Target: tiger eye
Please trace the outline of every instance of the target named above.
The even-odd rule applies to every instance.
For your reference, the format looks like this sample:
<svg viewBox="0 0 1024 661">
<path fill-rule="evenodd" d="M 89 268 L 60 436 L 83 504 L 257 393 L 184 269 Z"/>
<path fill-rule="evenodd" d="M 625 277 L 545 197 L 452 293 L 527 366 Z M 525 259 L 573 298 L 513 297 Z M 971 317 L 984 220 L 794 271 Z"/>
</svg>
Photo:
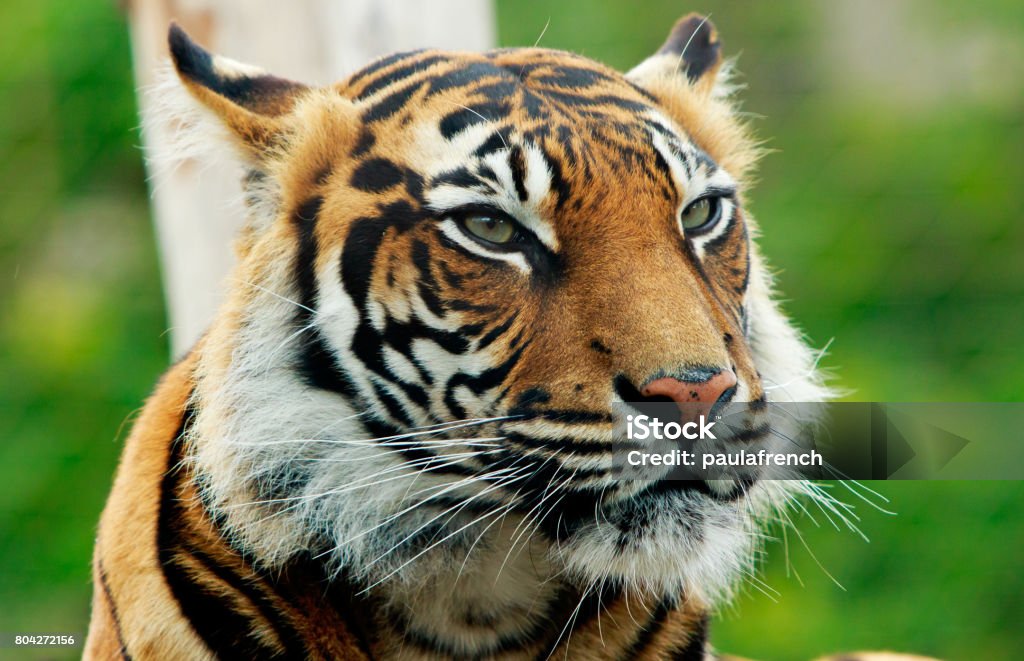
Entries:
<svg viewBox="0 0 1024 661">
<path fill-rule="evenodd" d="M 480 215 L 478 216 L 470 216 L 464 219 L 463 223 L 467 231 L 482 240 L 497 244 L 509 243 L 515 237 L 515 228 L 512 222 L 504 219 L 490 216 Z"/>
<path fill-rule="evenodd" d="M 681 213 L 681 223 L 684 230 L 694 230 L 702 227 L 708 224 L 714 217 L 716 201 L 712 198 L 701 198 L 687 206 Z"/>
</svg>

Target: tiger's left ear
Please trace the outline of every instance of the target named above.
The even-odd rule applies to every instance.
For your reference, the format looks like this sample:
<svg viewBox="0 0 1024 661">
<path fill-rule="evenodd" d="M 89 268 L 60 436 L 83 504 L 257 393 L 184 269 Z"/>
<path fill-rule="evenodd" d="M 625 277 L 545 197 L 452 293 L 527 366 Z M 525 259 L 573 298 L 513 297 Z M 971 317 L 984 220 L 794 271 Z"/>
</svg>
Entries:
<svg viewBox="0 0 1024 661">
<path fill-rule="evenodd" d="M 227 127 L 246 152 L 257 160 L 273 147 L 283 129 L 282 116 L 290 111 L 297 97 L 310 88 L 302 84 L 268 74 L 260 69 L 212 54 L 195 43 L 180 26 L 172 22 L 168 35 L 169 48 L 178 76 L 193 98 L 215 114 L 222 124 Z"/>
<path fill-rule="evenodd" d="M 713 91 L 716 79 L 722 63 L 721 45 L 716 28 L 706 17 L 692 13 L 678 20 L 660 49 L 626 74 L 628 78 L 642 87 L 652 86 L 656 83 L 674 79 L 685 81 L 698 92 L 709 94 Z"/>
</svg>

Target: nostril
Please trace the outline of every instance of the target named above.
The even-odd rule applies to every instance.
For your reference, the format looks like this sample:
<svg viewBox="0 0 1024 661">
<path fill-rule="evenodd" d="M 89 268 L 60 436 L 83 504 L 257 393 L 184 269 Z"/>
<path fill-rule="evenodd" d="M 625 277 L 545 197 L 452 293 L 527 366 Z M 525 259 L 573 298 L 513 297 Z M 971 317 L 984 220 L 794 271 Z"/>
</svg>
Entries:
<svg viewBox="0 0 1024 661">
<path fill-rule="evenodd" d="M 643 397 L 638 390 L 625 376 L 620 375 L 614 378 L 613 384 L 615 392 L 623 401 L 628 402 L 640 401 Z"/>
<path fill-rule="evenodd" d="M 737 380 L 732 370 L 719 371 L 707 370 L 700 375 L 702 379 L 686 380 L 673 377 L 662 377 L 653 380 L 638 389 L 627 377 L 620 375 L 614 379 L 614 390 L 623 402 L 640 403 L 717 404 L 727 403 L 735 396 Z M 692 371 L 680 376 L 689 377 L 695 376 Z"/>
<path fill-rule="evenodd" d="M 625 377 L 620 375 L 614 380 L 614 388 L 616 393 L 624 402 L 635 403 L 643 403 L 647 402 L 656 403 L 671 403 L 675 401 L 673 398 L 667 395 L 645 395 Z"/>
<path fill-rule="evenodd" d="M 614 381 L 614 390 L 621 400 L 631 405 L 631 407 L 653 418 L 659 418 L 665 415 L 666 411 L 664 407 L 665 404 L 672 404 L 676 401 L 672 397 L 665 395 L 645 395 L 627 378 L 620 375 Z"/>
<path fill-rule="evenodd" d="M 701 373 L 701 378 L 692 380 L 673 377 L 661 377 L 653 380 L 641 387 L 639 391 L 648 401 L 654 397 L 664 398 L 681 405 L 688 404 L 699 404 L 709 406 L 729 400 L 735 395 L 737 379 L 733 370 L 708 370 L 707 373 Z"/>
</svg>

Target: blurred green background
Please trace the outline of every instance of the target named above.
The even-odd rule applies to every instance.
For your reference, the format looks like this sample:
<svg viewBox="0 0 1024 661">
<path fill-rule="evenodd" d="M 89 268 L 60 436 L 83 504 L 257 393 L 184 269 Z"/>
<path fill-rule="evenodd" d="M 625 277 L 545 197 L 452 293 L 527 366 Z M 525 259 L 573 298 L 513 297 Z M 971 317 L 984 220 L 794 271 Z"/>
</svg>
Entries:
<svg viewBox="0 0 1024 661">
<path fill-rule="evenodd" d="M 740 53 L 744 108 L 773 152 L 765 159 L 750 204 L 764 231 L 762 246 L 778 272 L 787 307 L 818 347 L 835 338 L 825 363 L 855 400 L 1017 401 L 1024 393 L 1024 106 L 1024 5 L 1014 0 L 949 3 L 846 0 L 692 5 L 670 2 L 498 0 L 500 44 L 542 46 L 570 49 L 626 69 L 657 47 L 675 18 L 692 9 L 710 11 L 730 54 Z M 0 13 L 0 439 L 0 631 L 85 631 L 88 618 L 89 562 L 93 533 L 129 420 L 167 363 L 166 323 L 142 166 L 126 24 L 115 3 L 102 0 L 4 0 Z M 768 596 L 754 586 L 718 620 L 712 636 L 721 649 L 765 659 L 806 659 L 827 651 L 887 647 L 962 659 L 1018 659 L 1024 654 L 1024 484 L 1008 483 L 873 483 L 897 516 L 858 506 L 868 543 L 819 517 L 799 523 L 807 543 L 771 544 L 763 578 Z"/>
</svg>

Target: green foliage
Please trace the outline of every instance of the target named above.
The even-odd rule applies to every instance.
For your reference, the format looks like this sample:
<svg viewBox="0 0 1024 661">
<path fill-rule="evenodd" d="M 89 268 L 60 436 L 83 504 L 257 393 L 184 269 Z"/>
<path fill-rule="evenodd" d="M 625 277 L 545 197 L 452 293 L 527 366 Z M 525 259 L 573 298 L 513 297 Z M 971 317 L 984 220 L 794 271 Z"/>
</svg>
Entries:
<svg viewBox="0 0 1024 661">
<path fill-rule="evenodd" d="M 125 24 L 112 4 L 80 1 L 38 3 L 21 0 L 4 3 L 0 12 L 4 38 L 0 42 L 0 204 L 0 269 L 6 281 L 0 292 L 0 434 L 0 475 L 0 631 L 85 631 L 88 612 L 90 556 L 96 522 L 119 454 L 121 429 L 167 363 L 163 304 L 139 151 L 129 44 Z"/>
<path fill-rule="evenodd" d="M 838 22 L 830 13 L 858 4 L 746 3 L 711 8 L 728 53 L 741 53 L 744 107 L 773 152 L 762 163 L 761 182 L 748 196 L 789 309 L 818 347 L 835 338 L 823 362 L 856 400 L 1019 400 L 1024 389 L 1024 260 L 1024 226 L 1015 216 L 1024 206 L 1024 137 L 1020 40 L 1024 19 L 1018 2 L 986 0 L 967 9 L 916 2 L 899 3 L 896 38 L 879 46 L 890 67 L 868 66 L 836 47 L 844 30 L 870 33 L 863 24 Z M 0 290 L 0 436 L 0 531 L 0 630 L 85 631 L 88 609 L 90 552 L 96 520 L 112 476 L 125 427 L 167 362 L 166 324 L 142 170 L 127 29 L 113 2 L 7 0 L 0 8 L 0 269 L 7 285 Z M 767 596 L 754 587 L 716 624 L 715 641 L 727 650 L 768 659 L 810 658 L 828 650 L 879 647 L 909 649 L 956 658 L 1014 658 L 1023 647 L 1021 484 L 991 483 L 887 483 L 872 485 L 887 497 L 896 516 L 880 513 L 848 493 L 871 543 L 832 527 L 820 511 L 798 521 L 806 546 L 788 532 L 788 545 L 769 544 L 763 581 L 780 594 Z M 500 0 L 497 4 L 501 44 L 564 47 L 627 69 L 655 49 L 683 8 L 676 2 Z M 972 58 L 990 58 L 999 66 L 969 68 Z"/>
</svg>

